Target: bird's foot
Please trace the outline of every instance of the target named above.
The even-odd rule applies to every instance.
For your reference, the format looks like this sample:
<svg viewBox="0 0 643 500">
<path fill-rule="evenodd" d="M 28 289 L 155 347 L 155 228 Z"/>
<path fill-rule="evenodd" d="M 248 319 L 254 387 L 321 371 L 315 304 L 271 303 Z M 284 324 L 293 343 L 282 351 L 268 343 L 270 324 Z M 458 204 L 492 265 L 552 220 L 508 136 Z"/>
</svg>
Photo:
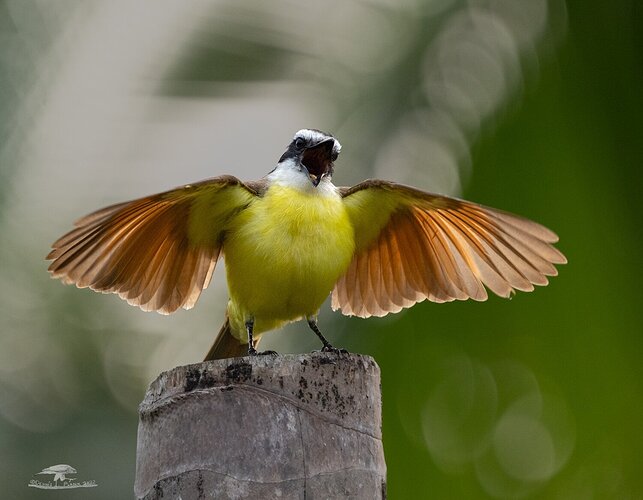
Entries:
<svg viewBox="0 0 643 500">
<path fill-rule="evenodd" d="M 248 351 L 248 355 L 251 356 L 262 356 L 267 355 L 276 356 L 279 354 L 275 351 L 271 350 L 262 351 L 258 351 L 254 348 L 249 348 Z"/>
<path fill-rule="evenodd" d="M 325 352 L 339 354 L 349 354 L 349 353 L 346 349 L 333 347 L 331 344 L 326 344 L 321 350 L 321 352 Z"/>
</svg>

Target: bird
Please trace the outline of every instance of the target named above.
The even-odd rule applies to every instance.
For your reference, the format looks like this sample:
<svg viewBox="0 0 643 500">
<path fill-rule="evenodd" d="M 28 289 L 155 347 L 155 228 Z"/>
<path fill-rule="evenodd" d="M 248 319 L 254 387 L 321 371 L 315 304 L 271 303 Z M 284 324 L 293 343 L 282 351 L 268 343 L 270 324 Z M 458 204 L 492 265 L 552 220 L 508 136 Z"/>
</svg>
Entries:
<svg viewBox="0 0 643 500">
<path fill-rule="evenodd" d="M 48 467 L 37 473 L 38 474 L 49 474 L 54 476 L 53 480 L 55 484 L 59 481 L 71 480 L 72 482 L 76 478 L 67 478 L 66 475 L 71 474 L 75 474 L 77 473 L 76 469 L 66 464 L 60 464 Z"/>
<path fill-rule="evenodd" d="M 204 360 L 262 354 L 256 349 L 263 334 L 304 318 L 322 343 L 322 351 L 346 352 L 333 346 L 320 331 L 317 318 L 322 304 L 331 294 L 331 308 L 351 317 L 382 317 L 426 300 L 438 303 L 469 299 L 485 301 L 489 292 L 508 298 L 517 291 L 532 291 L 535 285 L 548 285 L 548 277 L 557 275 L 556 265 L 567 263 L 565 255 L 553 245 L 559 240 L 554 232 L 534 221 L 497 209 L 384 180 L 370 179 L 349 187 L 336 187 L 331 180 L 342 145 L 333 135 L 314 129 L 299 129 L 272 171 L 259 180 L 243 182 L 232 175 L 224 175 L 131 201 L 108 206 L 77 220 L 75 228 L 54 242 L 47 257 L 51 276 L 66 283 L 104 293 L 112 293 L 143 310 L 168 314 L 193 307 L 210 281 L 217 262 L 224 259 L 229 296 L 223 325 Z"/>
</svg>

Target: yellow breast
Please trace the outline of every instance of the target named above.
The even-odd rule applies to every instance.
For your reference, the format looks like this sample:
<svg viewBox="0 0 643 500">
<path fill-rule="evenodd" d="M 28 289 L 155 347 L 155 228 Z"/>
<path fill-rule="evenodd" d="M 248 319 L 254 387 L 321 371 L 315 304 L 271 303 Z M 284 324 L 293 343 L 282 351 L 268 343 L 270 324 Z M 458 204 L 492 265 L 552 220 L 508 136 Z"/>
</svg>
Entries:
<svg viewBox="0 0 643 500">
<path fill-rule="evenodd" d="M 237 216 L 226 236 L 224 248 L 227 276 L 231 305 L 229 312 L 234 330 L 242 329 L 244 316 L 250 315 L 255 318 L 255 331 L 259 333 L 304 316 L 315 314 L 351 261 L 355 249 L 354 234 L 341 198 L 337 193 L 320 195 L 317 191 L 303 192 L 295 188 L 273 185 L 266 194 Z"/>
</svg>

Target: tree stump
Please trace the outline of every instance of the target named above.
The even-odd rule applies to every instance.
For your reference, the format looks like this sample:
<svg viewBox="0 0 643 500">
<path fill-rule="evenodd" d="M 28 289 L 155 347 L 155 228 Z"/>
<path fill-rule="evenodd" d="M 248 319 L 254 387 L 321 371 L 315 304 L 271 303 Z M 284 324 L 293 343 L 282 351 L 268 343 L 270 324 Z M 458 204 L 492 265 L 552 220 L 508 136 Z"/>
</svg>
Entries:
<svg viewBox="0 0 643 500">
<path fill-rule="evenodd" d="M 261 356 L 225 359 L 178 367 L 163 373 L 151 384 L 140 407 L 135 492 L 137 498 L 203 499 L 269 499 L 386 498 L 386 472 L 381 435 L 380 369 L 372 358 L 362 355 L 321 353 L 302 355 Z"/>
</svg>

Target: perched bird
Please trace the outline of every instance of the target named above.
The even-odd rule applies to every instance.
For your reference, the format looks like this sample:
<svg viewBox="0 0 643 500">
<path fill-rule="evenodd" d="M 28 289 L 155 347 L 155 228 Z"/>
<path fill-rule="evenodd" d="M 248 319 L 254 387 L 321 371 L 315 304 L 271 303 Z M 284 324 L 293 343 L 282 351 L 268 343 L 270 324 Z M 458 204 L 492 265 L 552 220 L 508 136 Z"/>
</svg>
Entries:
<svg viewBox="0 0 643 500">
<path fill-rule="evenodd" d="M 37 473 L 38 474 L 49 474 L 54 476 L 53 480 L 55 484 L 59 481 L 71 480 L 75 480 L 75 478 L 66 478 L 66 475 L 73 474 L 77 473 L 76 469 L 66 464 L 60 464 L 48 467 Z"/>
<path fill-rule="evenodd" d="M 209 283 L 218 259 L 224 255 L 229 293 L 225 322 L 205 360 L 255 353 L 260 334 L 304 317 L 323 344 L 323 350 L 336 351 L 317 328 L 317 314 L 326 297 L 332 292 L 332 309 L 357 317 L 383 316 L 427 299 L 434 302 L 471 299 L 482 301 L 488 297 L 485 287 L 502 297 L 509 297 L 515 290 L 530 291 L 558 273 L 554 265 L 567 262 L 563 254 L 551 245 L 559 239 L 553 232 L 539 224 L 507 212 L 381 180 L 368 180 L 351 187 L 336 187 L 330 179 L 342 145 L 332 135 L 316 130 L 299 130 L 273 170 L 259 181 L 243 182 L 232 176 L 221 176 L 140 199 L 107 207 L 77 220 L 75 229 L 55 241 L 47 258 L 53 261 L 48 268 L 52 276 L 77 287 L 115 294 L 144 310 L 169 314 L 181 307 L 190 310 Z"/>
</svg>

